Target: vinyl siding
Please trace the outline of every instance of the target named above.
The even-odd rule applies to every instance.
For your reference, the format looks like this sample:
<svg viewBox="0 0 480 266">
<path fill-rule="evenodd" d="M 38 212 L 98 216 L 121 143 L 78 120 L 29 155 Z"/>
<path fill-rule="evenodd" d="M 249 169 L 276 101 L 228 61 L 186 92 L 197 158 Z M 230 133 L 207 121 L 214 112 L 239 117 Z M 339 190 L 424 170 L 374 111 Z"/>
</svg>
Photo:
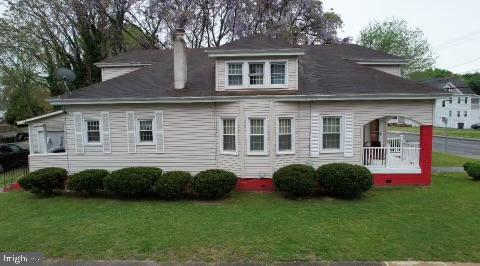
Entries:
<svg viewBox="0 0 480 266">
<path fill-rule="evenodd" d="M 287 61 L 287 71 L 286 75 L 287 79 L 287 88 L 282 88 L 285 89 L 294 90 L 298 90 L 298 58 L 271 58 L 269 59 L 264 59 L 267 61 L 269 60 L 280 61 L 284 60 Z M 216 90 L 221 91 L 228 90 L 226 82 L 226 60 L 222 59 L 217 59 L 215 64 L 216 68 Z M 248 59 L 243 59 L 239 58 L 237 61 L 237 59 L 227 60 L 233 62 L 239 62 L 248 61 Z M 257 58 L 252 60 L 258 60 Z M 244 81 L 244 83 L 248 81 Z"/>
<path fill-rule="evenodd" d="M 142 67 L 102 67 L 101 72 L 102 77 L 102 81 L 105 81 L 122 75 L 127 74 L 136 70 L 140 69 Z"/>
<path fill-rule="evenodd" d="M 397 100 L 381 101 L 333 101 L 309 103 L 303 102 L 278 102 L 271 100 L 244 100 L 231 103 L 174 104 L 166 105 L 134 105 L 88 106 L 68 107 L 66 119 L 69 172 L 73 173 L 90 168 L 101 168 L 113 170 L 129 166 L 157 166 L 167 171 L 174 170 L 184 170 L 194 173 L 203 170 L 217 167 L 235 172 L 239 177 L 271 177 L 274 171 L 283 166 L 294 163 L 309 163 L 315 167 L 330 162 L 340 162 L 359 163 L 362 144 L 362 131 L 363 125 L 377 118 L 385 116 L 402 116 L 411 118 L 422 124 L 432 125 L 434 100 L 404 101 Z M 321 115 L 343 115 L 347 113 L 354 113 L 354 135 L 353 157 L 345 158 L 343 153 L 320 153 L 319 157 L 310 158 L 310 112 L 317 112 Z M 138 145 L 135 153 L 127 153 L 126 111 L 135 111 L 135 118 L 150 118 L 154 116 L 154 111 L 164 111 L 165 153 L 157 153 L 154 145 L 148 146 Z M 102 111 L 110 112 L 112 154 L 103 153 L 102 146 L 85 146 L 85 153 L 75 153 L 73 112 L 82 112 L 82 116 L 99 117 Z M 247 155 L 247 121 L 250 116 L 256 117 L 263 116 L 267 118 L 267 155 Z M 276 120 L 276 116 L 295 116 L 295 154 L 276 154 Z M 222 136 L 219 123 L 221 117 L 236 117 L 238 122 L 238 155 L 221 154 L 221 146 Z M 55 165 L 55 161 L 44 163 L 48 156 L 30 157 L 32 168 Z"/>
</svg>

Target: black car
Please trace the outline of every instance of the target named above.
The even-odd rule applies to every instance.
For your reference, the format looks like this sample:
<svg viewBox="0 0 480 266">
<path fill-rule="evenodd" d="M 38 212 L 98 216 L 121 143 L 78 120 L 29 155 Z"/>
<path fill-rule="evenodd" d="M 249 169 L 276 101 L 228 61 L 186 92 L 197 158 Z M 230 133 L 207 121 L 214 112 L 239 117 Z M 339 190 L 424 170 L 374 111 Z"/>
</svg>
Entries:
<svg viewBox="0 0 480 266">
<path fill-rule="evenodd" d="M 470 126 L 472 127 L 470 128 L 475 129 L 480 129 L 480 123 L 477 123 Z"/>
<path fill-rule="evenodd" d="M 8 170 L 21 167 L 28 165 L 28 160 L 29 150 L 23 148 L 15 144 L 0 144 L 0 173 Z"/>
</svg>

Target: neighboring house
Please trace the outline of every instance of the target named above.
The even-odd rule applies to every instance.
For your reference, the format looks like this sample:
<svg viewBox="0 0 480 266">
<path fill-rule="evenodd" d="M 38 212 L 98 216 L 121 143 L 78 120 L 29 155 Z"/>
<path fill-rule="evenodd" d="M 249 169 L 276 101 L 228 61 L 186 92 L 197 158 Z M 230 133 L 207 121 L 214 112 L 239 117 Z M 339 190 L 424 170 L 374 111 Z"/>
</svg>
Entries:
<svg viewBox="0 0 480 266">
<path fill-rule="evenodd" d="M 430 185 L 433 110 L 436 97 L 445 97 L 446 93 L 400 78 L 400 66 L 407 62 L 403 59 L 355 45 L 298 46 L 260 35 L 256 35 L 229 43 L 218 48 L 198 49 L 186 49 L 182 31 L 178 29 L 173 50 L 150 50 L 134 51 L 109 58 L 97 64 L 102 70 L 103 82 L 74 91 L 70 94 L 50 101 L 53 105 L 61 106 L 64 110 L 20 122 L 29 126 L 31 154 L 29 158 L 31 170 L 51 166 L 64 167 L 71 173 L 91 168 L 117 169 L 130 166 L 156 166 L 168 171 L 177 169 L 196 173 L 204 169 L 219 168 L 233 171 L 241 178 L 240 184 L 258 185 L 269 184 L 274 171 L 287 164 L 300 163 L 317 167 L 325 163 L 340 162 L 365 165 L 375 174 L 375 184 L 380 185 L 413 184 Z M 421 124 L 420 146 L 387 147 L 386 121 L 397 116 L 407 117 Z M 51 153 L 56 147 L 45 150 L 46 144 L 60 145 L 58 126 L 64 126 L 65 153 Z"/>
<path fill-rule="evenodd" d="M 446 125 L 450 128 L 471 128 L 472 124 L 480 123 L 480 96 L 478 95 L 461 80 L 457 78 L 456 79 L 442 78 L 436 78 L 422 82 L 424 84 L 453 94 L 447 98 L 437 99 L 435 107 L 435 121 L 434 125 L 437 127 L 445 127 Z"/>
</svg>

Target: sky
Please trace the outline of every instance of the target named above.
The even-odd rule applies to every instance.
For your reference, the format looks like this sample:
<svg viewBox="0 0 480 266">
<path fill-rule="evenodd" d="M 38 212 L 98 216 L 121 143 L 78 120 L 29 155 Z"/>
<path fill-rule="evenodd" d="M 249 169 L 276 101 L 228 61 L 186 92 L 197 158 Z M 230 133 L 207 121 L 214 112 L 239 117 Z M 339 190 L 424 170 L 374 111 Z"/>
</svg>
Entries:
<svg viewBox="0 0 480 266">
<path fill-rule="evenodd" d="M 344 23 L 343 30 L 338 34 L 342 37 L 351 36 L 356 41 L 362 28 L 368 26 L 369 22 L 395 17 L 405 19 L 411 27 L 420 28 L 431 45 L 436 57 L 436 67 L 447 69 L 456 73 L 462 73 L 480 71 L 480 0 L 356 0 L 322 0 L 325 11 L 332 9 L 341 16 Z"/>
</svg>

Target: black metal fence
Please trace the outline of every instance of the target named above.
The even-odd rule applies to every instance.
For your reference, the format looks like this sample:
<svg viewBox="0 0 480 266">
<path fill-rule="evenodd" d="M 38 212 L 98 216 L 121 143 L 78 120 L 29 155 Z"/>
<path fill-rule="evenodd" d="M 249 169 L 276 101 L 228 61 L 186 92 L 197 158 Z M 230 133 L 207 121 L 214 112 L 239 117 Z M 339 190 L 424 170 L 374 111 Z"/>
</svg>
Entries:
<svg viewBox="0 0 480 266">
<path fill-rule="evenodd" d="M 12 184 L 16 182 L 22 177 L 28 174 L 29 172 L 29 168 L 27 167 L 23 167 L 19 168 L 13 169 L 0 173 L 0 191 L 4 191 L 4 188 L 9 188 Z"/>
</svg>

